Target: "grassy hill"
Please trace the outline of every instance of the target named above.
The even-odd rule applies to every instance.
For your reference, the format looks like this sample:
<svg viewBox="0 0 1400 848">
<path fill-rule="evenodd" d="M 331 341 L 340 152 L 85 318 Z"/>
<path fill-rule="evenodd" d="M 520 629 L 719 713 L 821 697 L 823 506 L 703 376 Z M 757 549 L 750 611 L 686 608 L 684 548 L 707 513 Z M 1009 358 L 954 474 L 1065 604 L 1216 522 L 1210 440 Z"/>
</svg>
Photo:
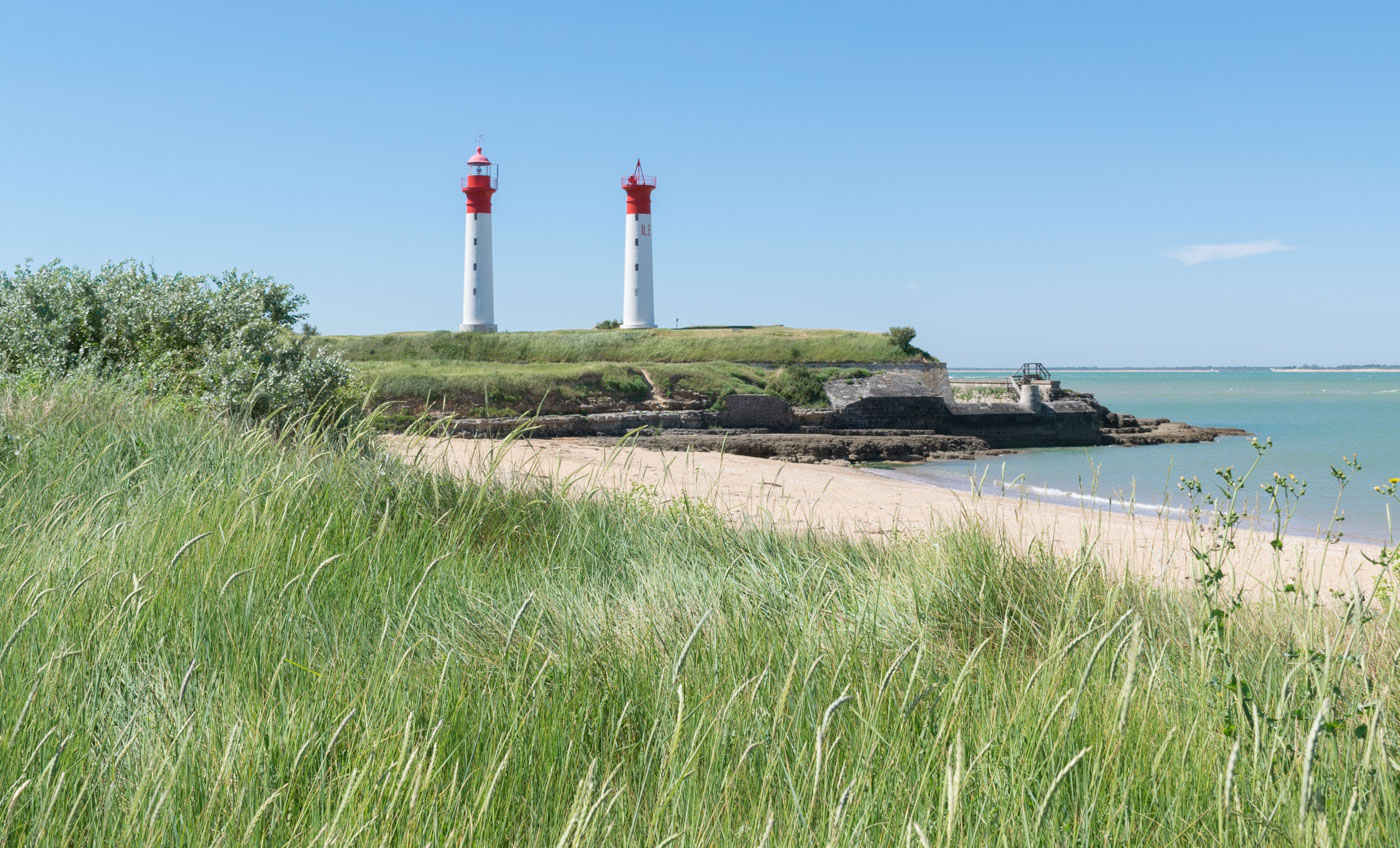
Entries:
<svg viewBox="0 0 1400 848">
<path fill-rule="evenodd" d="M 932 539 L 892 537 L 879 544 L 733 528 L 703 503 L 661 503 L 640 486 L 629 496 L 567 499 L 550 489 L 460 485 L 384 458 L 363 432 L 347 439 L 231 427 L 189 405 L 83 384 L 0 391 L 0 821 L 0 845 L 1042 845 L 1400 845 L 1396 736 L 1389 728 L 1400 686 L 1393 598 L 1315 606 L 1287 593 L 1237 609 L 1209 590 L 1180 594 L 1114 578 L 1088 556 L 1066 563 L 1004 543 L 980 528 L 948 527 Z"/>
<path fill-rule="evenodd" d="M 811 330 L 776 326 L 745 328 L 700 328 L 676 330 L 574 330 L 488 334 L 433 332 L 324 337 L 325 343 L 348 358 L 373 389 L 372 402 L 390 404 L 404 417 L 431 410 L 465 416 L 504 416 L 539 410 L 551 414 L 625 409 L 652 400 L 702 409 L 733 393 L 775 392 L 803 405 L 823 402 L 810 391 L 811 378 L 792 379 L 807 363 L 817 367 L 820 376 L 856 373 L 824 367 L 831 362 L 890 363 L 932 360 L 924 351 L 900 349 L 886 334 L 836 330 Z M 809 388 L 794 394 L 788 389 L 797 382 Z"/>
<path fill-rule="evenodd" d="M 521 363 L 580 363 L 617 362 L 688 363 L 707 362 L 762 363 L 898 362 L 930 359 L 923 351 L 904 351 L 885 334 L 838 330 L 816 330 L 770 326 L 746 328 L 714 328 L 635 330 L 570 330 L 485 334 L 446 332 L 414 332 L 364 336 L 324 336 L 330 345 L 352 361 L 421 361 L 428 360 Z"/>
</svg>

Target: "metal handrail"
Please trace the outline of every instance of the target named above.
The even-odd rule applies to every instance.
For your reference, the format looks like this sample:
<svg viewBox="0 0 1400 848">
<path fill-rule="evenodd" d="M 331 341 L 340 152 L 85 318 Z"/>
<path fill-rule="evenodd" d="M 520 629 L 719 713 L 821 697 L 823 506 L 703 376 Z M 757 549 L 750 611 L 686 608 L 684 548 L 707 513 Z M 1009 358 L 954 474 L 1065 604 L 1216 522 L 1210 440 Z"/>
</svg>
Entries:
<svg viewBox="0 0 1400 848">
<path fill-rule="evenodd" d="M 1018 383 L 1026 383 L 1038 381 L 1047 381 L 1051 380 L 1051 374 L 1041 362 L 1029 362 L 1023 364 L 1020 369 L 1013 374 L 1010 379 Z"/>
<path fill-rule="evenodd" d="M 634 175 L 630 175 L 621 179 L 621 184 L 624 189 L 633 186 L 641 185 L 655 187 L 657 183 L 655 177 L 638 177 Z"/>
</svg>

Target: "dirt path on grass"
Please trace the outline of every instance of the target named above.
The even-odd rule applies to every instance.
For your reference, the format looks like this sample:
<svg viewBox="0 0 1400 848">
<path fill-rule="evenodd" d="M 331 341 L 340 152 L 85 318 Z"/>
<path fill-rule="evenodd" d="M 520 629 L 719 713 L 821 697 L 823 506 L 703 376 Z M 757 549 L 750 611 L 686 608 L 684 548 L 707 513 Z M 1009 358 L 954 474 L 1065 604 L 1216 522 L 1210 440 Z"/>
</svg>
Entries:
<svg viewBox="0 0 1400 848">
<path fill-rule="evenodd" d="M 1091 505 L 1071 506 L 1034 499 L 972 494 L 881 475 L 871 470 L 823 465 L 797 464 L 710 452 L 664 452 L 631 447 L 605 447 L 573 439 L 519 441 L 504 445 L 500 440 L 429 439 L 388 436 L 384 443 L 404 460 L 471 479 L 493 473 L 500 479 L 523 484 L 547 479 L 565 486 L 572 496 L 589 497 L 601 492 L 639 494 L 665 502 L 685 497 L 710 503 L 735 525 L 758 521 L 792 531 L 875 537 L 928 533 L 931 528 L 961 520 L 977 521 L 1004 534 L 1010 543 L 1023 550 L 1037 545 L 1063 556 L 1073 556 L 1088 546 L 1117 573 L 1130 573 L 1177 586 L 1188 585 L 1195 566 L 1191 546 L 1203 543 L 1200 531 L 1177 515 L 1139 508 L 1133 513 Z M 1273 550 L 1268 533 L 1243 529 L 1238 535 L 1230 572 L 1250 595 L 1290 583 L 1324 594 L 1371 587 L 1377 571 L 1362 556 L 1376 550 L 1347 544 L 1330 546 L 1315 538 L 1286 536 L 1282 552 Z"/>
</svg>

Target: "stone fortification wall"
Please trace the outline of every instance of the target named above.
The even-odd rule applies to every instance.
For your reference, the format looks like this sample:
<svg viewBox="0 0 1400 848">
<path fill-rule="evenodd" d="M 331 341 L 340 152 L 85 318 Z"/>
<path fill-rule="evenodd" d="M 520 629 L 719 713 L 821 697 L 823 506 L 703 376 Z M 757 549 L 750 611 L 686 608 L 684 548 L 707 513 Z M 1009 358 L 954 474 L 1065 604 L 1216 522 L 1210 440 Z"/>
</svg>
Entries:
<svg viewBox="0 0 1400 848">
<path fill-rule="evenodd" d="M 916 395 L 903 395 L 894 394 L 867 396 L 841 405 L 826 414 L 824 425 L 834 429 L 905 429 L 937 431 L 941 422 L 950 414 L 950 406 L 945 400 L 932 394 Z"/>
<path fill-rule="evenodd" d="M 782 399 L 771 395 L 753 394 L 735 394 L 724 398 L 724 408 L 714 416 L 720 427 L 750 429 L 760 428 L 780 432 L 795 429 L 796 423 L 792 406 Z"/>
<path fill-rule="evenodd" d="M 1005 448 L 1096 445 L 1102 443 L 1098 412 L 1089 405 L 1075 401 L 1042 402 L 1033 412 L 1020 404 L 1004 403 L 979 403 L 955 404 L 937 429 L 941 433 L 952 435 L 974 435 L 985 440 L 994 448 Z"/>
<path fill-rule="evenodd" d="M 837 378 L 826 381 L 823 387 L 833 408 L 838 410 L 868 397 L 899 397 L 903 398 L 936 397 L 951 403 L 954 399 L 945 363 L 928 363 L 915 367 L 910 365 L 882 370 L 863 378 Z"/>
</svg>

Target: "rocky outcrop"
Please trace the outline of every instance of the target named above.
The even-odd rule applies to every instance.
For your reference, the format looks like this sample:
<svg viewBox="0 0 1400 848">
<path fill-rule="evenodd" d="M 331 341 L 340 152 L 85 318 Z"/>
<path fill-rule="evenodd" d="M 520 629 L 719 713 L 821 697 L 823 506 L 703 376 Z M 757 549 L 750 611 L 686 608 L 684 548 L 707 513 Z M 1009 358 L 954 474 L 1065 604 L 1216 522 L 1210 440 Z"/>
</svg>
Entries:
<svg viewBox="0 0 1400 848">
<path fill-rule="evenodd" d="M 919 462 L 940 459 L 970 459 L 990 448 L 986 442 L 974 437 L 941 435 L 926 433 L 771 433 L 667 430 L 652 434 L 637 434 L 635 444 L 640 447 L 676 451 L 722 451 L 730 454 L 808 463 Z"/>
<path fill-rule="evenodd" d="M 1090 395 L 1066 393 L 1062 399 L 1029 404 L 997 403 L 950 403 L 935 390 L 908 375 L 895 372 L 865 383 L 859 397 L 839 395 L 839 407 L 795 410 L 784 400 L 769 395 L 735 395 L 720 410 L 634 410 L 581 415 L 558 415 L 511 419 L 458 419 L 450 424 L 453 434 L 471 437 L 501 437 L 519 428 L 530 438 L 583 437 L 614 442 L 620 437 L 634 438 L 639 446 L 670 450 L 726 451 L 735 454 L 800 462 L 906 462 L 972 457 L 980 453 L 1039 447 L 1090 445 L 1146 445 L 1211 441 L 1222 436 L 1247 435 L 1242 429 L 1197 427 L 1163 419 L 1141 419 L 1107 410 Z"/>
<path fill-rule="evenodd" d="M 1208 442 L 1224 436 L 1248 436 L 1249 432 L 1236 428 L 1199 427 L 1166 419 L 1137 419 L 1132 416 L 1112 413 L 1111 416 L 1118 426 L 1107 426 L 1101 429 L 1105 444 L 1125 446 L 1136 446 Z"/>
<path fill-rule="evenodd" d="M 1209 442 L 1221 437 L 1251 435 L 1246 431 L 1238 428 L 1200 427 L 1163 418 L 1139 418 L 1129 414 L 1112 412 L 1097 401 L 1092 394 L 1075 394 L 1076 399 L 1094 408 L 1098 415 L 1102 443 L 1107 445 L 1136 446 Z"/>
</svg>

